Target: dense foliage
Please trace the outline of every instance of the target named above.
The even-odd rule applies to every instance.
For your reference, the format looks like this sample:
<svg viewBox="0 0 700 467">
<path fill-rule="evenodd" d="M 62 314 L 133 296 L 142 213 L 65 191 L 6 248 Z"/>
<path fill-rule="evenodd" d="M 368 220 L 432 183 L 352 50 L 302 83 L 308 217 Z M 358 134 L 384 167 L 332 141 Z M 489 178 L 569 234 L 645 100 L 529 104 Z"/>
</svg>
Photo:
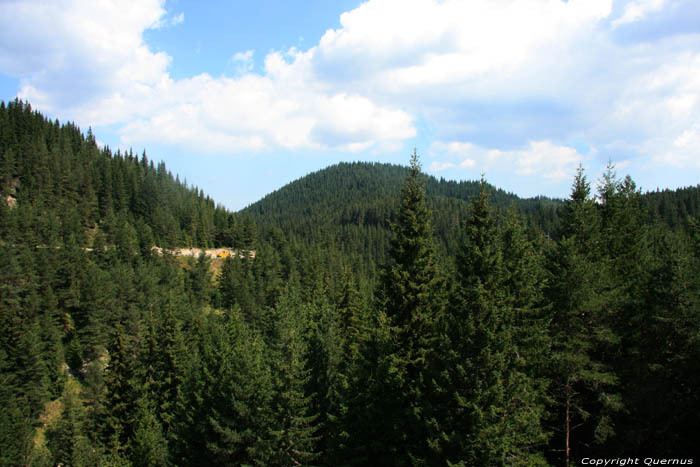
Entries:
<svg viewBox="0 0 700 467">
<path fill-rule="evenodd" d="M 585 173 L 579 169 L 568 200 L 520 199 L 481 182 L 447 182 L 422 175 L 415 151 L 408 168 L 376 164 L 341 164 L 296 181 L 238 214 L 231 213 L 146 158 L 99 148 L 91 131 L 85 136 L 73 125 L 49 121 L 17 100 L 0 108 L 0 465 L 465 465 L 576 465 L 584 457 L 652 456 L 686 458 L 695 454 L 700 404 L 700 223 L 700 191 L 696 188 L 642 194 L 630 178 L 618 178 L 611 165 L 594 194 Z M 232 247 L 242 253 L 225 259 L 153 254 L 152 246 Z"/>
<path fill-rule="evenodd" d="M 338 241 L 337 247 L 347 254 L 359 253 L 380 265 L 386 263 L 392 236 L 390 226 L 398 214 L 401 186 L 411 170 L 398 165 L 354 162 L 338 164 L 308 175 L 281 188 L 248 207 L 242 211 L 252 216 L 260 228 L 274 226 L 283 229 L 287 234 L 306 242 L 319 243 L 330 237 Z M 480 182 L 439 180 L 421 173 L 419 177 L 425 188 L 427 206 L 430 211 L 436 237 L 436 246 L 443 254 L 456 252 L 462 222 L 469 214 L 469 201 L 479 194 Z M 560 200 L 545 198 L 520 199 L 515 195 L 489 186 L 492 207 L 503 214 L 512 204 L 528 215 L 528 221 L 549 233 L 556 232 L 558 220 L 556 209 L 562 204 Z"/>
</svg>

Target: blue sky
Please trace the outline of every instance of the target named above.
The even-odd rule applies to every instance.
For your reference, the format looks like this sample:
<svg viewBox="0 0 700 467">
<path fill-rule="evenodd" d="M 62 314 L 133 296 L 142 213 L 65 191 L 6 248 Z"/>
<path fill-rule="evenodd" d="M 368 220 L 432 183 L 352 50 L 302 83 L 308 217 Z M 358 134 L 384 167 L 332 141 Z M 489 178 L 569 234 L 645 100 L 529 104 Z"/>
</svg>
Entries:
<svg viewBox="0 0 700 467">
<path fill-rule="evenodd" d="M 61 0 L 52 2 L 7 0 L 0 3 L 0 100 L 25 99 L 46 115 L 92 127 L 99 141 L 113 148 L 145 150 L 151 159 L 164 160 L 169 168 L 235 211 L 298 177 L 340 161 L 370 160 L 405 164 L 415 146 L 426 172 L 450 179 L 478 179 L 483 172 L 491 183 L 522 196 L 567 196 L 576 167 L 581 163 L 593 182 L 610 159 L 620 175 L 630 174 L 644 191 L 700 183 L 700 3 L 695 0 L 491 0 L 247 1 L 142 0 L 138 2 Z"/>
</svg>

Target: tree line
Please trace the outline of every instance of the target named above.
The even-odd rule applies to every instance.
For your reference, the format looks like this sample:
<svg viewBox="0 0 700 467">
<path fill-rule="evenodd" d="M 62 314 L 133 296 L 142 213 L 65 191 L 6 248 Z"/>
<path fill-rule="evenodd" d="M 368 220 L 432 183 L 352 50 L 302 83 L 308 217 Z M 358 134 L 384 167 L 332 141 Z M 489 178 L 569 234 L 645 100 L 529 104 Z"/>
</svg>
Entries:
<svg viewBox="0 0 700 467">
<path fill-rule="evenodd" d="M 85 137 L 71 124 L 58 126 L 18 101 L 0 107 L 3 197 L 0 207 L 0 320 L 0 465 L 568 465 L 593 456 L 693 456 L 697 431 L 700 300 L 700 226 L 690 217 L 680 217 L 674 226 L 658 214 L 629 177 L 618 178 L 611 165 L 593 193 L 585 173 L 579 169 L 567 201 L 543 201 L 557 213 L 546 231 L 523 209 L 493 201 L 501 195 L 484 181 L 469 186 L 475 192 L 458 201 L 443 194 L 436 203 L 427 194 L 429 184 L 415 152 L 398 190 L 381 198 L 395 197 L 388 224 L 328 227 L 332 209 L 317 217 L 312 205 L 304 206 L 315 225 L 291 227 L 268 211 L 246 217 L 226 211 L 150 162 L 98 148 L 90 131 Z M 213 246 L 228 234 L 225 245 L 256 250 L 254 255 L 216 260 L 150 255 L 152 242 Z M 156 222 L 160 213 L 174 218 L 171 240 Z M 76 199 L 89 199 L 94 192 L 94 209 L 81 208 Z M 458 210 L 434 213 L 431 207 L 458 205 Z M 457 226 L 443 231 L 442 216 Z M 46 179 L 40 165 L 56 167 Z M 149 176 L 154 194 L 143 195 Z M 123 180 L 104 189 L 104 180 Z M 694 201 L 683 202 L 689 215 Z"/>
</svg>

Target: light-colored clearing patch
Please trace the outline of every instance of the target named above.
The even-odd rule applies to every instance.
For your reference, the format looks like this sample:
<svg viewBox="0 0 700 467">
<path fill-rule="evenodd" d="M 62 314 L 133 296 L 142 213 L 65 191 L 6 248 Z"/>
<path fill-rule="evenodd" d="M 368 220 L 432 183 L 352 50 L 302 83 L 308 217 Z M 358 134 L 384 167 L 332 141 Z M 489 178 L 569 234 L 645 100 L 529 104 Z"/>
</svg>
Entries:
<svg viewBox="0 0 700 467">
<path fill-rule="evenodd" d="M 5 196 L 4 199 L 9 208 L 12 209 L 16 207 L 17 201 L 13 196 L 9 195 L 7 196 Z"/>
<path fill-rule="evenodd" d="M 152 250 L 161 255 L 167 253 L 175 256 L 198 257 L 203 253 L 208 257 L 212 259 L 222 259 L 229 256 L 237 255 L 242 258 L 242 257 L 247 256 L 251 258 L 255 258 L 255 250 L 242 251 L 228 248 L 204 249 L 196 248 L 181 248 L 167 249 L 156 246 L 152 246 Z"/>
</svg>

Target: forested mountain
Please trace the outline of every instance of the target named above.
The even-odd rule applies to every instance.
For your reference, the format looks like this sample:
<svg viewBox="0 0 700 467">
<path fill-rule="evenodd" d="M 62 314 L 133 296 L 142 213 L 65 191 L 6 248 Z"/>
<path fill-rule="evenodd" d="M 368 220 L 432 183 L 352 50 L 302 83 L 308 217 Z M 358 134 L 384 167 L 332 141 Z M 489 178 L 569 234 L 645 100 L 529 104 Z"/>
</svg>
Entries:
<svg viewBox="0 0 700 467">
<path fill-rule="evenodd" d="M 338 246 L 350 254 L 355 252 L 380 263 L 387 259 L 385 255 L 391 234 L 390 224 L 395 219 L 401 187 L 409 172 L 407 167 L 390 164 L 363 162 L 347 163 L 343 162 L 305 176 L 284 186 L 240 211 L 252 217 L 260 228 L 277 227 L 300 241 L 312 243 L 330 236 L 339 240 Z M 461 181 L 447 180 L 421 174 L 439 248 L 442 253 L 454 254 L 458 248 L 462 222 L 469 214 L 471 201 L 479 195 L 479 181 Z M 512 208 L 523 214 L 526 226 L 556 239 L 561 227 L 561 218 L 564 200 L 541 197 L 524 199 L 489 185 L 490 204 L 498 219 L 504 219 L 507 211 Z M 648 212 L 647 223 L 662 222 L 674 229 L 688 228 L 688 218 L 700 216 L 700 186 L 651 192 L 641 195 L 640 202 L 644 210 Z"/>
<path fill-rule="evenodd" d="M 700 202 L 699 188 L 641 194 L 630 177 L 619 178 L 611 166 L 593 193 L 585 173 L 579 169 L 568 200 L 523 200 L 481 182 L 448 182 L 423 175 L 415 152 L 407 168 L 377 164 L 339 164 L 296 181 L 239 213 L 231 213 L 145 157 L 98 147 L 90 130 L 85 136 L 72 124 L 52 123 L 23 102 L 0 103 L 0 337 L 0 465 L 149 466 L 186 465 L 434 465 L 495 466 L 576 465 L 584 458 L 643 457 L 689 459 L 695 454 L 700 404 L 700 226 L 695 220 Z M 152 246 L 231 246 L 243 253 L 225 259 L 187 258 L 153 253 Z"/>
<path fill-rule="evenodd" d="M 251 215 L 261 227 L 272 225 L 282 228 L 285 232 L 314 241 L 316 237 L 331 234 L 342 237 L 345 244 L 351 244 L 353 237 L 369 235 L 381 237 L 373 242 L 387 243 L 390 232 L 389 225 L 395 218 L 401 187 L 409 172 L 407 167 L 389 164 L 371 163 L 341 163 L 308 175 L 285 186 L 241 211 Z M 479 181 L 448 181 L 421 174 L 426 191 L 426 199 L 432 214 L 432 222 L 444 251 L 455 251 L 455 237 L 459 234 L 461 220 L 467 216 L 469 211 L 469 201 L 479 194 Z M 511 193 L 489 186 L 493 208 L 502 213 L 512 206 L 527 214 L 530 222 L 549 232 L 555 231 L 557 219 L 556 210 L 563 201 L 544 198 L 522 199 Z M 358 251 L 357 245 L 349 245 L 348 251 Z M 384 261 L 386 257 L 382 256 L 374 259 Z"/>
<path fill-rule="evenodd" d="M 280 226 L 294 229 L 302 218 L 305 223 L 323 223 L 385 225 L 388 218 L 394 217 L 402 184 L 409 173 L 408 167 L 389 164 L 373 163 L 341 163 L 306 176 L 287 185 L 248 207 L 245 211 L 253 213 L 264 222 L 276 221 Z M 427 200 L 452 198 L 466 201 L 479 193 L 479 182 L 459 182 L 440 180 L 420 174 L 426 187 Z M 517 196 L 492 188 L 494 202 L 501 205 L 509 204 L 520 200 Z"/>
<path fill-rule="evenodd" d="M 113 243 L 120 228 L 134 229 L 141 245 L 156 244 L 167 247 L 184 246 L 246 246 L 254 229 L 253 225 L 235 217 L 195 187 L 189 187 L 167 170 L 163 161 L 156 166 L 144 153 L 139 157 L 131 151 L 112 153 L 109 148 L 99 149 L 90 130 L 85 137 L 75 125 L 49 121 L 37 112 L 33 112 L 30 105 L 17 101 L 8 104 L 0 103 L 0 162 L 2 169 L 0 191 L 7 202 L 3 208 L 16 205 L 18 209 L 4 212 L 3 239 L 12 236 L 10 230 L 19 229 L 26 242 L 53 246 L 60 236 L 73 235 L 80 246 L 86 246 L 97 231 L 101 232 L 108 243 Z"/>
</svg>

